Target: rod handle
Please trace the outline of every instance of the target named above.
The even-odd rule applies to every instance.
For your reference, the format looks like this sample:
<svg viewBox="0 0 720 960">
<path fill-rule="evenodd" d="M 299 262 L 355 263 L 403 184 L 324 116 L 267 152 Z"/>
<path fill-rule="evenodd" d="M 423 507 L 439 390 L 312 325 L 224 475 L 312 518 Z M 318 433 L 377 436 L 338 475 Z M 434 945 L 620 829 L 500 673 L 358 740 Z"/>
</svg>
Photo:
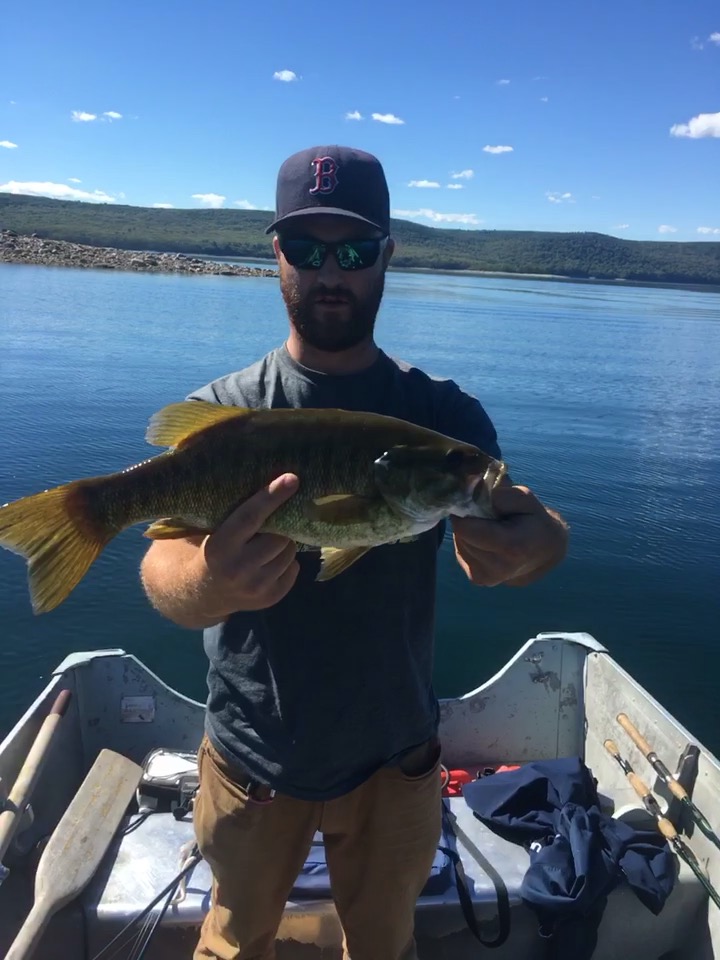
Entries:
<svg viewBox="0 0 720 960">
<path fill-rule="evenodd" d="M 677 832 L 670 820 L 663 816 L 658 816 L 657 818 L 658 828 L 665 838 L 670 841 L 675 840 L 678 836 Z"/>
<path fill-rule="evenodd" d="M 648 760 L 651 760 L 651 754 L 663 775 L 663 779 L 672 795 L 677 799 L 683 801 L 689 800 L 689 795 L 682 785 L 670 774 L 666 775 L 664 768 L 657 760 L 651 747 L 624 713 L 621 713 L 616 716 L 618 722 L 628 734 L 638 748 Z"/>
<path fill-rule="evenodd" d="M 681 784 L 671 776 L 665 781 L 669 790 L 677 800 L 685 801 L 689 800 L 689 796 L 687 792 Z"/>
<path fill-rule="evenodd" d="M 652 804 L 654 802 L 654 798 L 649 788 L 639 776 L 636 773 L 633 772 L 626 774 L 628 780 L 640 798 L 643 802 L 647 801 Z"/>
<path fill-rule="evenodd" d="M 653 752 L 650 746 L 629 719 L 625 713 L 619 713 L 616 718 L 618 722 L 646 758 Z"/>
</svg>

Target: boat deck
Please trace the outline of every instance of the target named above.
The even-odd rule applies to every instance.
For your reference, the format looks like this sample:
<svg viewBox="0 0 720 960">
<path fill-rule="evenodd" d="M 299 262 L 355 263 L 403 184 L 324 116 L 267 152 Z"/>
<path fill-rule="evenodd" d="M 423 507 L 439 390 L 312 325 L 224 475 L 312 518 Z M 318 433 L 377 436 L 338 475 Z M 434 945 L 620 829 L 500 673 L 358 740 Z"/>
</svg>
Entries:
<svg viewBox="0 0 720 960">
<path fill-rule="evenodd" d="M 693 738 L 608 656 L 606 649 L 585 634 L 543 634 L 527 642 L 497 675 L 465 696 L 441 702 L 442 761 L 449 767 L 470 768 L 580 755 L 597 778 L 601 804 L 608 813 L 642 819 L 647 817 L 619 768 L 602 747 L 605 737 L 613 736 L 665 806 L 670 796 L 648 772 L 645 760 L 620 732 L 614 717 L 626 709 L 671 764 Z M 59 666 L 49 685 L 0 746 L 0 776 L 12 783 L 52 698 L 64 687 L 72 691 L 72 703 L 33 798 L 33 819 L 18 836 L 18 847 L 5 860 L 12 874 L 0 888 L 0 957 L 32 904 L 33 873 L 43 845 L 99 750 L 107 746 L 139 762 L 155 747 L 196 751 L 203 732 L 203 705 L 181 696 L 124 651 L 102 651 L 73 657 Z M 129 954 L 104 949 L 129 920 L 139 914 L 178 873 L 185 846 L 194 839 L 191 817 L 178 820 L 170 813 L 139 814 L 130 810 L 99 871 L 81 896 L 52 919 L 36 960 L 109 960 Z M 678 881 L 659 916 L 652 915 L 625 884 L 611 893 L 601 925 L 594 960 L 710 960 L 720 956 L 720 916 L 688 866 L 678 859 Z M 462 796 L 445 799 L 456 823 L 457 847 L 479 927 L 488 939 L 497 934 L 497 879 L 505 887 L 511 908 L 511 936 L 491 954 L 499 960 L 541 960 L 545 952 L 535 917 L 519 895 L 530 857 L 522 847 L 500 838 L 476 819 Z M 335 960 L 340 957 L 341 930 L 331 897 L 297 889 L 289 899 L 279 932 L 278 960 Z M 453 883 L 419 898 L 416 914 L 419 960 L 469 960 L 484 952 L 467 928 Z M 211 881 L 208 865 L 200 861 L 189 876 L 185 898 L 168 909 L 145 957 L 150 960 L 190 960 L 209 901 Z M 703 747 L 693 797 L 716 825 L 720 822 L 720 763 Z M 684 835 L 716 887 L 720 878 L 720 854 L 690 825 Z M 315 856 L 322 854 L 322 835 L 316 835 Z"/>
</svg>

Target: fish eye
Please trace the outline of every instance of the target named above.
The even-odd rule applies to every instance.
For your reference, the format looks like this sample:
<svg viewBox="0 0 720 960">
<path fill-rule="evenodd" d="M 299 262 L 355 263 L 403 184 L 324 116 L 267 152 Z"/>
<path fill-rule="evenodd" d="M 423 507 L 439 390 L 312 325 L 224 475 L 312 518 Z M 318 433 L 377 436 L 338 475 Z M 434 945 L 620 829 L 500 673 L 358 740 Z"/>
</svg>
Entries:
<svg viewBox="0 0 720 960">
<path fill-rule="evenodd" d="M 447 467 L 452 470 L 459 468 L 463 464 L 465 457 L 464 452 L 457 448 L 452 449 L 446 454 L 445 461 Z"/>
</svg>

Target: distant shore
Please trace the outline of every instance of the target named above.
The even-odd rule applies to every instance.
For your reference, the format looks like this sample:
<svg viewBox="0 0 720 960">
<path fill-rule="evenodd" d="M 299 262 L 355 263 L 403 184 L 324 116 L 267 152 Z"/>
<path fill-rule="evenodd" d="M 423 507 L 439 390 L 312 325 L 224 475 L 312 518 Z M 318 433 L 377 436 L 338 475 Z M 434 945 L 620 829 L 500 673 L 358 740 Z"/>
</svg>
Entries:
<svg viewBox="0 0 720 960">
<path fill-rule="evenodd" d="M 128 250 L 112 247 L 102 247 L 24 235 L 11 230 L 0 230 L 0 263 L 124 271 L 192 275 L 206 275 L 248 277 L 278 277 L 274 259 L 268 258 L 268 268 L 246 265 L 261 263 L 265 258 L 195 256 L 179 253 Z M 719 293 L 720 286 L 711 284 L 685 283 L 615 278 L 574 277 L 566 275 L 466 269 L 453 270 L 422 267 L 391 267 L 392 272 L 401 273 L 562 282 L 560 283 L 659 288 Z"/>
<path fill-rule="evenodd" d="M 176 253 L 164 253 L 124 250 L 111 247 L 99 247 L 58 240 L 45 239 L 35 236 L 24 236 L 10 230 L 1 230 L 0 235 L 0 263 L 4 263 L 138 272 L 255 277 L 277 277 L 277 270 L 227 263 Z"/>
<path fill-rule="evenodd" d="M 389 270 L 394 273 L 422 274 L 458 277 L 464 276 L 485 278 L 544 281 L 550 281 L 573 284 L 603 285 L 637 287 L 648 287 L 705 292 L 720 293 L 720 285 L 713 284 L 687 283 L 644 280 L 633 280 L 620 277 L 616 278 L 577 277 L 560 274 L 547 274 L 512 271 L 503 271 L 464 269 L 443 269 L 424 267 L 394 266 L 390 264 Z M 244 262 L 261 263 L 266 258 L 258 257 L 251 258 L 235 257 L 218 257 L 213 259 L 227 263 L 237 264 Z M 267 263 L 275 263 L 274 259 L 268 258 Z"/>
</svg>

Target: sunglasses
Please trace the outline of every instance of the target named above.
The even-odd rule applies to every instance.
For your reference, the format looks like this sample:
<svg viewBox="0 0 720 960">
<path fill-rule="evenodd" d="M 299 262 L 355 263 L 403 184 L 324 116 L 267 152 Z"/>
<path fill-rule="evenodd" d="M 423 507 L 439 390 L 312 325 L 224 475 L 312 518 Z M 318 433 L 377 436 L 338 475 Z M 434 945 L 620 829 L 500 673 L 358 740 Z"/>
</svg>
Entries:
<svg viewBox="0 0 720 960">
<path fill-rule="evenodd" d="M 280 249 L 290 265 L 296 268 L 310 270 L 320 270 L 329 252 L 333 253 L 339 267 L 345 271 L 364 270 L 375 264 L 381 251 L 386 245 L 388 237 L 374 239 L 361 239 L 327 243 L 311 238 L 279 238 Z"/>
</svg>

